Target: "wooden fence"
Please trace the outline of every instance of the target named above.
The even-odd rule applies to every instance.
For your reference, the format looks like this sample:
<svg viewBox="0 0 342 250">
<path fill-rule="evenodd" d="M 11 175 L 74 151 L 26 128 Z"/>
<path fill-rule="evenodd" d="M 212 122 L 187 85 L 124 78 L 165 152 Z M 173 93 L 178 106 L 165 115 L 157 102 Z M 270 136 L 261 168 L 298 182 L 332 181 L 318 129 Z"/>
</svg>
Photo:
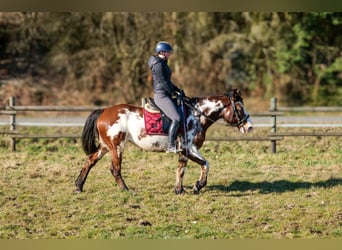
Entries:
<svg viewBox="0 0 342 250">
<path fill-rule="evenodd" d="M 284 112 L 342 112 L 342 107 L 296 107 L 290 108 L 286 107 L 282 108 L 277 107 L 277 99 L 272 97 L 269 111 L 263 113 L 249 114 L 253 117 L 270 117 L 271 129 L 270 133 L 266 136 L 256 137 L 258 136 L 247 136 L 236 138 L 207 138 L 207 141 L 267 141 L 271 142 L 271 152 L 276 154 L 276 149 L 277 141 L 283 140 L 287 136 L 342 136 L 342 133 L 328 132 L 321 133 L 313 132 L 291 132 L 281 133 L 277 132 L 277 117 L 282 116 Z M 16 118 L 17 112 L 25 111 L 48 112 L 58 111 L 61 112 L 79 112 L 92 111 L 102 107 L 97 107 L 91 106 L 87 107 L 67 106 L 15 106 L 15 97 L 10 97 L 9 101 L 9 105 L 5 107 L 5 110 L 0 110 L 0 115 L 9 115 L 9 130 L 5 131 L 0 131 L 0 134 L 7 134 L 10 139 L 10 149 L 15 152 L 16 148 L 16 140 L 24 138 L 80 138 L 80 135 L 61 134 L 55 135 L 24 134 L 21 134 L 16 128 Z"/>
</svg>

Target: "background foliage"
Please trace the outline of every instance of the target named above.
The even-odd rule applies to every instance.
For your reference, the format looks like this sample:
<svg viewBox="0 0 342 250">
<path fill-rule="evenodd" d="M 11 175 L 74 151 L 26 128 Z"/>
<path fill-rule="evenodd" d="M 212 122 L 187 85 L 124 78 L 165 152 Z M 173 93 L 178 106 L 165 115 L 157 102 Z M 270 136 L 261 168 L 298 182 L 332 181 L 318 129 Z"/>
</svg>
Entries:
<svg viewBox="0 0 342 250">
<path fill-rule="evenodd" d="M 18 96 L 18 102 L 24 104 L 90 104 L 106 105 L 121 102 L 138 103 L 141 97 L 152 94 L 151 78 L 147 64 L 148 57 L 154 53 L 154 48 L 157 41 L 166 40 L 173 44 L 175 52 L 169 63 L 173 70 L 173 80 L 190 96 L 223 93 L 227 88 L 237 87 L 243 90 L 245 96 L 260 98 L 268 98 L 276 95 L 280 101 L 288 105 L 342 105 L 342 60 L 341 56 L 342 32 L 342 14 L 333 12 L 282 13 L 272 12 L 209 12 L 160 12 L 156 13 L 136 12 L 24 12 L 0 13 L 0 98 L 4 104 L 10 95 Z"/>
</svg>

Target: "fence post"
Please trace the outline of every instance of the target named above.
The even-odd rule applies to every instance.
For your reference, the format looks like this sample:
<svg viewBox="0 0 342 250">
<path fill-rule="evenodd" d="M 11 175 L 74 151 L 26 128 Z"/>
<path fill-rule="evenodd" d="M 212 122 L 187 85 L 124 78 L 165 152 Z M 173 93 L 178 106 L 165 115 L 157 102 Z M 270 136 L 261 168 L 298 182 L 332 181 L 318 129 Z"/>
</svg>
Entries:
<svg viewBox="0 0 342 250">
<path fill-rule="evenodd" d="M 271 122 L 272 124 L 271 133 L 276 133 L 277 131 L 276 123 L 277 118 L 275 113 L 274 115 L 271 115 Z M 276 112 L 277 110 L 277 99 L 278 98 L 275 97 L 271 98 L 270 109 L 271 112 Z M 271 140 L 272 150 L 273 155 L 275 152 L 276 154 L 276 140 Z"/>
<path fill-rule="evenodd" d="M 10 131 L 15 131 L 16 129 L 16 113 L 10 115 Z M 16 138 L 12 137 L 10 137 L 11 141 L 10 142 L 10 147 L 12 151 L 16 151 Z M 11 96 L 10 98 L 9 96 L 9 107 L 12 111 L 14 108 L 13 108 L 15 105 L 15 97 Z"/>
</svg>

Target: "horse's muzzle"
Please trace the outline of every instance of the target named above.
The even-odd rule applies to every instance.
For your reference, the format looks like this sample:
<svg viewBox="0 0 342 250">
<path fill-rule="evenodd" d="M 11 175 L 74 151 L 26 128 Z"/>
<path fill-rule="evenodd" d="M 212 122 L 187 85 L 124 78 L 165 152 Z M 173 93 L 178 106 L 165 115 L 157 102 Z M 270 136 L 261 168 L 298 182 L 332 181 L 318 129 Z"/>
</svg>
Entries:
<svg viewBox="0 0 342 250">
<path fill-rule="evenodd" d="M 250 119 L 248 119 L 247 122 L 242 125 L 239 129 L 241 133 L 248 133 L 253 131 L 252 121 L 251 123 Z"/>
</svg>

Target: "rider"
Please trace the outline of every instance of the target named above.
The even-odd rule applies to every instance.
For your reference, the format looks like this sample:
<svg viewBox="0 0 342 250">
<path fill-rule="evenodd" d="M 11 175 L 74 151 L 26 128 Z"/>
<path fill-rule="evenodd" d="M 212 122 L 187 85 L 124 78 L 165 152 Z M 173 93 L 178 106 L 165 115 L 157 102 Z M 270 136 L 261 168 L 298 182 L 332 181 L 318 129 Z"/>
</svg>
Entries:
<svg viewBox="0 0 342 250">
<path fill-rule="evenodd" d="M 171 152 L 176 153 L 177 151 L 175 142 L 178 132 L 180 125 L 181 118 L 176 106 L 175 101 L 177 98 L 181 98 L 184 94 L 183 90 L 179 88 L 172 83 L 171 78 L 172 73 L 167 63 L 169 57 L 173 51 L 172 47 L 169 43 L 164 41 L 161 41 L 156 44 L 155 50 L 156 54 L 151 56 L 148 61 L 148 65 L 152 72 L 154 95 L 154 100 L 157 105 L 165 114 L 172 121 L 168 132 L 168 146 L 166 150 L 167 153 Z"/>
</svg>

